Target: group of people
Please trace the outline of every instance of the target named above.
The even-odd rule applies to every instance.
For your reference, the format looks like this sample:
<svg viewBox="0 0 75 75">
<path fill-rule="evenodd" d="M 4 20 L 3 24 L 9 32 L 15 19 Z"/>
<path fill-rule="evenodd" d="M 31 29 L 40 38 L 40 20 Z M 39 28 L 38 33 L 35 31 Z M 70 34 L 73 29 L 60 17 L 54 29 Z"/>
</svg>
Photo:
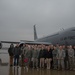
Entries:
<svg viewBox="0 0 75 75">
<path fill-rule="evenodd" d="M 75 68 L 75 46 L 70 45 L 68 46 L 56 44 L 56 46 L 52 45 L 32 45 L 24 44 L 21 46 L 18 44 L 16 44 L 15 48 L 13 44 L 11 44 L 9 50 L 8 48 L 8 52 L 10 57 L 10 66 L 19 66 L 17 67 L 21 66 L 26 67 L 28 69 L 30 67 L 34 69 L 37 68 L 37 69 L 40 68 L 52 69 L 61 70 L 66 70 L 64 69 L 69 70 L 74 70 Z"/>
</svg>

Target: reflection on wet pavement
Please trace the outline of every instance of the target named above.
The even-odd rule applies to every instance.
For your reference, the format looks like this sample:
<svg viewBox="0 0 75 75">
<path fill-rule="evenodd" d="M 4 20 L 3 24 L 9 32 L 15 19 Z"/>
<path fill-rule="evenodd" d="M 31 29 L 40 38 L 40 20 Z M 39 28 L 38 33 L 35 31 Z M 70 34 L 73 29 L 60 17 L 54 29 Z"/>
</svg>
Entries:
<svg viewBox="0 0 75 75">
<path fill-rule="evenodd" d="M 0 66 L 8 66 L 8 62 L 3 63 L 1 59 L 0 60 Z"/>
<path fill-rule="evenodd" d="M 38 69 L 29 69 L 28 71 L 23 67 L 18 67 L 20 68 L 14 67 L 0 67 L 0 75 L 75 75 L 75 71 L 62 71 L 52 70 L 40 69 L 36 70 Z"/>
</svg>

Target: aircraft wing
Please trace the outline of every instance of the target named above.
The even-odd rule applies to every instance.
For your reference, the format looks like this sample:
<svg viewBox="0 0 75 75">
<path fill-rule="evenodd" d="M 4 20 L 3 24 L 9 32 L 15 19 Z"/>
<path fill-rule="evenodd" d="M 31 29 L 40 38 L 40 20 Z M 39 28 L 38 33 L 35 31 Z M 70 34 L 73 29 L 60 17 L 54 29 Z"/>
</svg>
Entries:
<svg viewBox="0 0 75 75">
<path fill-rule="evenodd" d="M 24 43 L 27 44 L 36 45 L 34 44 L 38 45 L 42 44 L 46 45 L 50 45 L 52 43 L 47 42 L 43 42 L 33 41 L 20 41 L 20 44 Z"/>
<path fill-rule="evenodd" d="M 35 42 L 25 42 L 28 44 L 35 44 L 39 45 L 42 44 L 46 45 L 50 45 L 52 43 L 44 42 L 37 42 L 33 41 Z"/>
<path fill-rule="evenodd" d="M 20 43 L 22 42 L 18 42 L 14 41 L 16 42 L 12 41 L 0 41 L 2 43 L 10 43 L 8 44 L 12 43 L 15 44 Z M 34 41 L 22 40 L 21 41 L 29 42 L 33 42 Z"/>
<path fill-rule="evenodd" d="M 12 44 L 10 43 L 17 44 L 17 43 L 21 44 L 25 43 L 26 44 L 31 44 L 31 45 L 35 44 L 40 45 L 41 44 L 50 45 L 52 43 L 46 42 L 42 42 L 34 41 L 22 40 L 19 42 L 7 41 L 1 41 L 1 43 L 7 43 Z"/>
<path fill-rule="evenodd" d="M 11 43 L 16 44 L 21 42 L 17 42 L 9 41 L 1 41 L 1 43 L 9 43 L 9 44 Z"/>
</svg>

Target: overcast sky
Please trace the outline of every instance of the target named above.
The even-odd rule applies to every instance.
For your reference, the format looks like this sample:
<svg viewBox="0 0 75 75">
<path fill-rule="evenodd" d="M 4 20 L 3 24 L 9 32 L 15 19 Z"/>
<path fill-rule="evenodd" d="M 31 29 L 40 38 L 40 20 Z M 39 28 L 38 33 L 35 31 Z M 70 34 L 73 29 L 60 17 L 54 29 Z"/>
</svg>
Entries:
<svg viewBox="0 0 75 75">
<path fill-rule="evenodd" d="M 52 34 L 61 30 L 62 28 L 66 29 L 67 28 L 74 27 L 75 25 L 75 0 L 0 0 L 0 40 L 11 41 L 29 40 L 33 40 L 33 25 L 36 24 L 37 31 L 38 35 L 39 38 L 47 35 Z"/>
</svg>

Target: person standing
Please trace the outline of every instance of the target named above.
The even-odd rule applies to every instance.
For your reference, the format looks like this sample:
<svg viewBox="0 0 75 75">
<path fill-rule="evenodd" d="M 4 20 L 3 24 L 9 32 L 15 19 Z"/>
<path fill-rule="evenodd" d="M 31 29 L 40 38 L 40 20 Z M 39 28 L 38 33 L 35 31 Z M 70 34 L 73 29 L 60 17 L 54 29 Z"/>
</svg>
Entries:
<svg viewBox="0 0 75 75">
<path fill-rule="evenodd" d="M 58 66 L 57 62 L 58 64 L 57 59 L 57 49 L 54 45 L 54 50 L 52 51 L 53 57 L 53 68 L 56 69 L 57 69 L 57 64 Z"/>
<path fill-rule="evenodd" d="M 14 50 L 14 46 L 15 45 L 11 44 L 8 50 L 8 52 L 10 57 L 9 61 L 10 59 L 10 66 L 13 66 L 13 62 Z"/>
<path fill-rule="evenodd" d="M 39 53 L 37 49 L 37 47 L 34 47 L 33 51 L 32 49 L 32 58 L 33 64 L 33 68 L 38 68 L 38 57 Z"/>
<path fill-rule="evenodd" d="M 73 46 L 74 52 L 74 70 L 75 68 L 75 46 Z"/>
<path fill-rule="evenodd" d="M 30 45 L 26 45 L 25 49 L 24 50 L 24 57 L 25 67 L 28 72 L 28 70 L 29 66 L 31 57 L 31 46 Z"/>
<path fill-rule="evenodd" d="M 21 48 L 20 50 L 19 44 L 16 44 L 15 48 L 14 49 L 14 66 L 17 66 L 18 68 L 19 64 L 19 57 L 21 53 Z"/>
<path fill-rule="evenodd" d="M 74 50 L 70 44 L 68 51 L 69 61 L 69 66 L 70 70 L 73 70 L 74 68 Z"/>
<path fill-rule="evenodd" d="M 22 68 L 24 65 L 24 54 L 25 44 L 23 44 L 23 46 L 21 48 L 21 62 L 20 60 L 21 64 Z"/>
<path fill-rule="evenodd" d="M 43 45 L 39 53 L 40 63 L 40 68 L 44 68 L 44 61 L 45 53 Z"/>
<path fill-rule="evenodd" d="M 58 65 L 58 69 L 59 71 L 62 67 L 62 70 L 64 70 L 64 61 L 65 55 L 65 51 L 64 51 L 62 46 L 59 46 L 58 52 L 57 53 Z"/>
<path fill-rule="evenodd" d="M 54 50 L 54 46 L 52 45 L 50 45 L 50 50 L 53 51 Z M 51 65 L 51 69 L 53 69 L 53 56 L 52 58 Z"/>
<path fill-rule="evenodd" d="M 50 47 L 49 45 L 46 51 L 46 57 L 47 69 L 51 69 L 51 66 L 52 56 L 53 58 L 52 53 L 52 49 L 51 51 Z"/>
</svg>

